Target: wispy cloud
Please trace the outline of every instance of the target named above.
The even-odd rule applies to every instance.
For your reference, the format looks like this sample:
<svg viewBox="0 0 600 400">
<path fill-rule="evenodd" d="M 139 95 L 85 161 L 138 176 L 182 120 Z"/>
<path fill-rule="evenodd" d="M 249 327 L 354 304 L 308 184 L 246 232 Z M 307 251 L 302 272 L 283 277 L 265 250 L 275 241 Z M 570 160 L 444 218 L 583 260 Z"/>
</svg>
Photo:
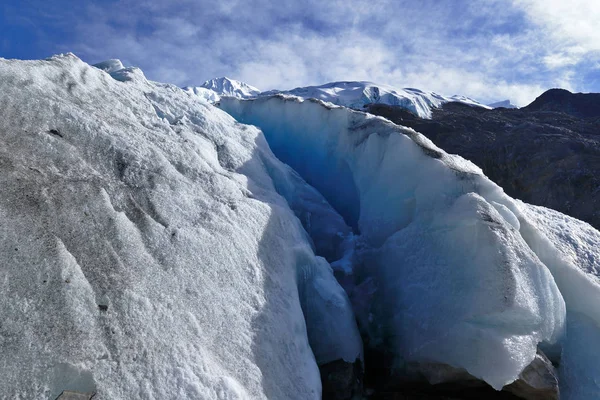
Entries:
<svg viewBox="0 0 600 400">
<path fill-rule="evenodd" d="M 508 98 L 519 104 L 526 104 L 547 88 L 559 86 L 574 90 L 596 90 L 597 56 L 600 51 L 600 34 L 595 28 L 596 21 L 600 20 L 600 6 L 584 0 L 568 3 L 551 0 L 525 0 L 472 2 L 467 0 L 424 0 L 419 2 L 390 0 L 273 1 L 261 0 L 150 0 L 143 2 L 128 0 L 113 0 L 101 3 L 84 1 L 79 3 L 76 17 L 40 0 L 22 0 L 44 13 L 44 23 L 71 27 L 58 48 L 73 51 L 89 62 L 115 57 L 142 68 L 150 79 L 185 85 L 196 85 L 212 77 L 225 75 L 245 81 L 262 89 L 285 88 L 322 83 L 334 80 L 369 80 L 401 87 L 411 86 L 447 94 L 464 94 L 486 102 Z"/>
</svg>

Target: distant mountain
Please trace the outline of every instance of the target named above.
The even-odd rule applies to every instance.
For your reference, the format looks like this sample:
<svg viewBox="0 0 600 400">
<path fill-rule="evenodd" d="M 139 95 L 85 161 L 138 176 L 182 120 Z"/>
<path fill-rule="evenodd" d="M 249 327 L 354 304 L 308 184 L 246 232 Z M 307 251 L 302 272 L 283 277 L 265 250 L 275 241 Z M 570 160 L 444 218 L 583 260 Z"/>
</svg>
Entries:
<svg viewBox="0 0 600 400">
<path fill-rule="evenodd" d="M 261 92 L 260 90 L 243 82 L 225 77 L 210 79 L 198 87 L 190 86 L 182 88 L 187 92 L 202 98 L 208 102 L 215 103 L 219 101 L 221 97 L 234 97 L 243 99 L 257 97 Z"/>
<path fill-rule="evenodd" d="M 506 99 L 508 100 L 505 100 L 489 104 L 488 105 L 489 107 L 494 108 L 501 108 L 514 109 L 518 108 L 516 105 L 512 104 L 510 100 Z"/>
<path fill-rule="evenodd" d="M 271 91 L 262 93 L 261 95 L 283 94 L 297 96 L 303 98 L 313 98 L 338 105 L 356 109 L 361 109 L 370 104 L 383 104 L 401 107 L 422 118 L 431 118 L 432 109 L 437 108 L 448 102 L 456 102 L 489 109 L 489 107 L 465 96 L 458 96 L 446 97 L 433 92 L 428 92 L 412 88 L 397 89 L 390 86 L 377 84 L 365 81 L 341 81 L 333 82 L 318 86 L 301 87 L 284 91 Z"/>
<path fill-rule="evenodd" d="M 523 109 L 530 111 L 545 111 L 562 112 L 577 117 L 585 118 L 596 117 L 600 117 L 600 93 L 573 93 L 564 89 L 550 89 L 538 97 L 530 104 Z"/>
<path fill-rule="evenodd" d="M 455 102 L 487 109 L 493 108 L 468 97 L 457 95 L 448 97 L 432 92 L 428 92 L 412 88 L 397 89 L 390 86 L 363 81 L 345 81 L 333 82 L 318 86 L 299 87 L 291 90 L 273 90 L 262 92 L 258 89 L 245 83 L 225 77 L 209 80 L 199 87 L 184 87 L 185 90 L 210 102 L 214 103 L 219 101 L 221 97 L 233 97 L 246 99 L 277 94 L 293 96 L 306 99 L 313 98 L 337 105 L 361 110 L 369 104 L 385 104 L 401 107 L 422 118 L 431 118 L 432 110 L 450 102 Z"/>
<path fill-rule="evenodd" d="M 209 89 L 221 96 L 225 96 L 241 98 L 250 98 L 258 96 L 261 92 L 260 90 L 243 82 L 224 77 L 208 80 L 201 85 L 202 88 Z"/>
</svg>

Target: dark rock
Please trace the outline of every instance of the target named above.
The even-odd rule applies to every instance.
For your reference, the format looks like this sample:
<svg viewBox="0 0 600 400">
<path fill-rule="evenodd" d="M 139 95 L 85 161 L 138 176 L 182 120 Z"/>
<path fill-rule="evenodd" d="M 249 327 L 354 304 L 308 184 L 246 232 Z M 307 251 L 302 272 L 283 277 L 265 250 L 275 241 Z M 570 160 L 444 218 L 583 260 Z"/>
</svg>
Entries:
<svg viewBox="0 0 600 400">
<path fill-rule="evenodd" d="M 530 400 L 558 400 L 560 396 L 557 373 L 553 365 L 543 353 L 539 352 L 534 360 L 521 374 L 519 379 L 513 383 L 505 387 L 503 390 L 514 394 L 523 399 Z"/>
<path fill-rule="evenodd" d="M 362 393 L 362 364 L 360 360 L 356 360 L 353 364 L 342 360 L 338 360 L 325 364 L 319 365 L 322 383 L 322 396 L 323 400 L 349 400 Z"/>
<path fill-rule="evenodd" d="M 365 371 L 365 387 L 369 388 L 366 392 L 368 399 L 373 400 L 448 400 L 452 399 L 461 400 L 477 400 L 481 399 L 492 400 L 559 400 L 560 396 L 559 392 L 557 374 L 552 364 L 540 350 L 534 360 L 521 374 L 519 379 L 513 383 L 504 387 L 502 391 L 495 390 L 485 382 L 469 374 L 466 370 L 439 363 L 410 363 L 394 367 L 393 357 L 388 352 L 375 350 L 366 348 L 365 353 L 367 367 Z"/>
<path fill-rule="evenodd" d="M 528 111 L 545 111 L 566 113 L 573 116 L 583 118 L 589 118 L 600 117 L 600 93 L 572 93 L 564 89 L 550 89 L 542 94 L 524 109 Z"/>
</svg>

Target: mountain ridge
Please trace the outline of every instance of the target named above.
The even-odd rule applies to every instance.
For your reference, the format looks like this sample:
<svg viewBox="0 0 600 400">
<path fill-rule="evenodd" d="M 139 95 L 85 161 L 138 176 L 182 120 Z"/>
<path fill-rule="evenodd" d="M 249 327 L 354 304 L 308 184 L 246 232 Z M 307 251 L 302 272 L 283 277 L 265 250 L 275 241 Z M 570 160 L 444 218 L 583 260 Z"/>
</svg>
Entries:
<svg viewBox="0 0 600 400">
<path fill-rule="evenodd" d="M 600 117 L 600 93 L 573 93 L 565 89 L 555 88 L 546 91 L 539 96 L 531 103 L 523 109 L 534 111 L 549 111 L 566 113 L 577 117 L 586 118 L 591 118 Z"/>
</svg>

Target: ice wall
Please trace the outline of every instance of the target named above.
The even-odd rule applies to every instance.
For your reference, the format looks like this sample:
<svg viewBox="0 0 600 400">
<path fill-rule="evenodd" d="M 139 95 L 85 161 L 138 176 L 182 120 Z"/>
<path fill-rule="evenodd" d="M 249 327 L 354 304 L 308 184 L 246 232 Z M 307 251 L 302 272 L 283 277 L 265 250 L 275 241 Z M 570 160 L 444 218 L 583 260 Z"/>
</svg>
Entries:
<svg viewBox="0 0 600 400">
<path fill-rule="evenodd" d="M 498 389 L 514 380 L 533 359 L 539 342 L 555 342 L 564 332 L 565 304 L 552 275 L 521 235 L 517 206 L 473 164 L 458 157 L 446 154 L 421 135 L 409 129 L 397 126 L 384 119 L 338 107 L 327 106 L 318 101 L 303 101 L 282 96 L 244 101 L 224 99 L 220 106 L 239 121 L 260 126 L 276 155 L 291 166 L 319 191 L 350 225 L 355 225 L 360 233 L 361 252 L 360 274 L 374 280 L 378 287 L 370 309 L 375 314 L 363 319 L 377 326 L 362 327 L 371 333 L 371 343 L 392 340 L 398 361 L 440 362 L 463 368 Z"/>
</svg>

